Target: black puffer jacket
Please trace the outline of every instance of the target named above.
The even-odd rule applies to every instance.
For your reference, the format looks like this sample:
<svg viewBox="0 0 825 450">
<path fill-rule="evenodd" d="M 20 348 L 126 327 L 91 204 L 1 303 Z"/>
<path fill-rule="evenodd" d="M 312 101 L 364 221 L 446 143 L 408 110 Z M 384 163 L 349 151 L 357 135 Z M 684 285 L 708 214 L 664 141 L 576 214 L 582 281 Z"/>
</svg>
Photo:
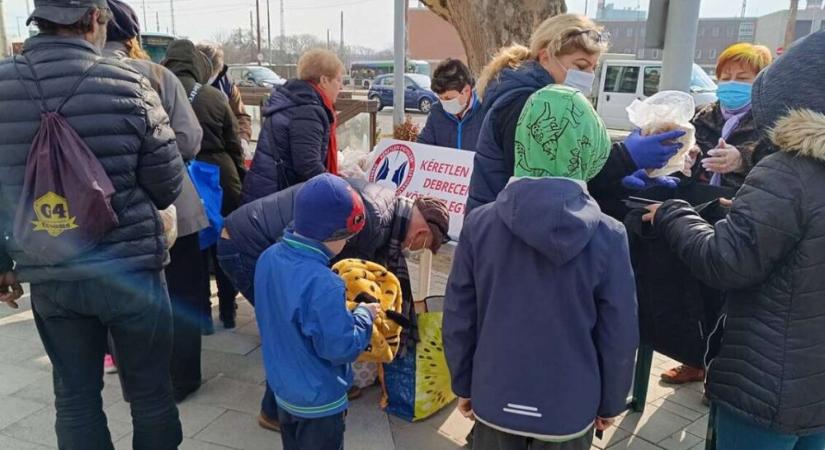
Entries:
<svg viewBox="0 0 825 450">
<path fill-rule="evenodd" d="M 772 141 L 781 152 L 767 157 L 754 167 L 738 193 L 729 216 L 712 227 L 683 202 L 666 202 L 657 214 L 656 225 L 694 274 L 711 286 L 728 291 L 726 307 L 727 315 L 720 353 L 710 365 L 708 381 L 710 398 L 770 428 L 785 433 L 801 434 L 825 431 L 825 276 L 825 171 L 825 115 L 807 110 L 794 110 L 776 123 Z"/>
<path fill-rule="evenodd" d="M 157 95 L 143 77 L 125 64 L 112 60 L 104 60 L 95 68 L 62 110 L 63 115 L 96 155 L 111 179 L 116 191 L 111 203 L 119 219 L 119 225 L 107 234 L 95 249 L 60 266 L 42 266 L 20 251 L 13 239 L 0 239 L 0 271 L 8 268 L 9 255 L 14 261 L 20 278 L 27 282 L 68 281 L 138 270 L 161 270 L 168 257 L 157 210 L 168 207 L 180 195 L 184 168 L 168 118 Z M 0 61 L 0 233 L 8 236 L 11 231 L 10 222 L 20 198 L 27 156 L 40 123 L 40 106 L 31 101 L 22 86 L 11 60 Z M 100 58 L 100 52 L 85 40 L 45 36 L 28 39 L 23 52 L 34 65 L 49 107 L 53 110 L 69 92 L 79 75 Z M 31 73 L 24 60 L 20 58 L 20 71 L 27 80 L 31 80 Z M 24 81 L 30 92 L 37 93 L 34 82 Z"/>
<path fill-rule="evenodd" d="M 217 89 L 206 84 L 212 72 L 211 64 L 206 56 L 199 52 L 190 40 L 176 40 L 169 45 L 164 65 L 178 77 L 190 99 L 194 98 L 192 106 L 203 130 L 201 149 L 197 159 L 220 167 L 220 183 L 223 190 L 222 215 L 227 216 L 239 206 L 242 181 L 245 172 L 243 152 L 238 133 L 238 123 L 225 95 Z M 192 94 L 197 85 L 198 92 Z"/>
</svg>

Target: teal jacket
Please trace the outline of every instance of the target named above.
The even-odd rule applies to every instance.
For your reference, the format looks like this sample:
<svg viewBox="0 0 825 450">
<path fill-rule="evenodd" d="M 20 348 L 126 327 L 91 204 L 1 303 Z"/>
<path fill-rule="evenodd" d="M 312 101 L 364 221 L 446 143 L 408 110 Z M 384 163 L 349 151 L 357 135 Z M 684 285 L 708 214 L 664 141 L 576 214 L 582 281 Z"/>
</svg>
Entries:
<svg viewBox="0 0 825 450">
<path fill-rule="evenodd" d="M 325 417 L 337 414 L 347 409 L 347 391 L 352 381 L 351 364 L 370 343 L 373 318 L 367 309 L 360 307 L 349 313 L 345 306 L 345 287 L 343 281 L 329 269 L 331 255 L 322 243 L 304 238 L 288 231 L 280 242 L 268 248 L 259 258 L 255 274 L 255 309 L 260 333 L 267 380 L 274 392 L 279 406 L 295 416 L 307 418 Z"/>
</svg>

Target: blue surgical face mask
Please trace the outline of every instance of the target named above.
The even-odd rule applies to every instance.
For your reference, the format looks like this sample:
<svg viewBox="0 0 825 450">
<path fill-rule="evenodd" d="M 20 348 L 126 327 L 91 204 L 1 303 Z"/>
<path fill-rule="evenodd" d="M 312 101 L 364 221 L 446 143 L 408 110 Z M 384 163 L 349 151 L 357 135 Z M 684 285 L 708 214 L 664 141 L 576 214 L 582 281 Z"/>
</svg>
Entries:
<svg viewBox="0 0 825 450">
<path fill-rule="evenodd" d="M 752 84 L 738 81 L 725 81 L 719 83 L 717 93 L 721 106 L 726 109 L 731 110 L 739 109 L 749 104 L 751 100 Z"/>
<path fill-rule="evenodd" d="M 571 87 L 581 92 L 585 96 L 589 96 L 592 91 L 593 84 L 595 80 L 595 73 L 586 72 L 575 69 L 568 69 L 565 78 L 564 85 Z"/>
</svg>

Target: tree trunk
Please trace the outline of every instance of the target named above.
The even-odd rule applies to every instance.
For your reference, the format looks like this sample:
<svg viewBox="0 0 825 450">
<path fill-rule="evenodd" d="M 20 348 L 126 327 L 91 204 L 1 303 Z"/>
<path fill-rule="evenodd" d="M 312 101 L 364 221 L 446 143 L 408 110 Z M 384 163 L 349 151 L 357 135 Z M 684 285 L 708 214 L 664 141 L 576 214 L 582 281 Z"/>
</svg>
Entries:
<svg viewBox="0 0 825 450">
<path fill-rule="evenodd" d="M 469 68 L 478 75 L 485 65 L 500 47 L 516 43 L 528 45 L 532 30 L 546 18 L 564 13 L 567 11 L 565 0 L 422 0 L 421 2 L 436 14 L 454 26 L 462 41 L 467 57 Z"/>
<path fill-rule="evenodd" d="M 790 0 L 790 6 L 786 28 L 783 46 L 783 51 L 787 51 L 793 42 L 795 35 L 795 29 L 797 18 L 799 0 Z"/>
</svg>

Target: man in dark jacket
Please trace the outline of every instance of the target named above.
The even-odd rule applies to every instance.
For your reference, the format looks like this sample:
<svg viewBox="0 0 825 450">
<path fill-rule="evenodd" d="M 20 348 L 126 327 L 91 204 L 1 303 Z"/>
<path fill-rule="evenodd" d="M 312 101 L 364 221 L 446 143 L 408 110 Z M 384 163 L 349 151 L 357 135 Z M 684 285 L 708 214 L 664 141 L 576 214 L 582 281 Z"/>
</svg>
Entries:
<svg viewBox="0 0 825 450">
<path fill-rule="evenodd" d="M 139 73 L 118 61 L 101 59 L 108 17 L 106 0 L 83 0 L 60 2 L 35 0 L 32 16 L 41 33 L 25 42 L 23 57 L 17 57 L 17 70 L 11 59 L 0 62 L 0 121 L 5 129 L 0 138 L 0 299 L 14 306 L 15 293 L 7 293 L 7 287 L 15 285 L 15 278 L 31 283 L 31 298 L 35 324 L 53 367 L 57 440 L 61 450 L 113 448 L 101 404 L 102 368 L 108 330 L 113 338 L 123 376 L 123 386 L 131 402 L 134 431 L 132 446 L 136 449 L 175 449 L 183 438 L 169 378 L 172 329 L 169 301 L 162 270 L 168 255 L 158 210 L 170 206 L 180 193 L 184 169 L 167 116 L 156 93 Z M 93 249 L 59 265 L 47 265 L 21 250 L 11 232 L 10 222 L 22 191 L 27 156 L 41 121 L 40 95 L 48 108 L 56 108 L 85 70 L 92 69 L 61 112 L 101 163 L 116 189 L 111 203 L 119 222 Z"/>
<path fill-rule="evenodd" d="M 344 66 L 333 52 L 315 49 L 303 55 L 298 64 L 298 79 L 289 80 L 285 85 L 276 87 L 262 113 L 264 120 L 253 162 L 243 188 L 243 202 L 247 203 L 309 179 L 324 172 L 337 173 L 337 150 L 333 145 L 335 141 L 335 112 L 333 106 L 342 85 Z"/>
<path fill-rule="evenodd" d="M 518 119 L 527 100 L 536 91 L 555 82 L 548 71 L 535 60 L 525 61 L 518 69 L 505 68 L 490 84 L 484 93 L 482 113 L 484 117 L 479 135 L 467 206 L 467 213 L 477 207 L 494 201 L 514 172 L 515 160 L 515 133 Z M 588 183 L 590 192 L 599 203 L 605 213 L 621 219 L 627 211 L 621 202 L 630 192 L 623 184 L 623 179 L 643 169 L 664 167 L 672 156 L 678 152 L 680 147 L 663 143 L 683 133 L 677 131 L 648 136 L 640 136 L 637 132 L 630 135 L 624 142 L 614 144 L 609 158 L 601 172 Z M 638 181 L 648 187 L 659 184 L 663 180 L 646 178 Z"/>
<path fill-rule="evenodd" d="M 226 97 L 217 89 L 207 84 L 212 72 L 211 63 L 205 54 L 197 50 L 194 44 L 187 40 L 176 40 L 169 45 L 164 63 L 181 81 L 203 130 L 203 138 L 197 159 L 220 167 L 220 184 L 223 191 L 221 214 L 226 217 L 239 206 L 242 179 L 245 173 L 243 151 L 238 134 L 238 124 Z M 215 277 L 218 289 L 220 318 L 226 328 L 235 328 L 235 301 L 238 291 L 215 263 L 216 269 Z M 205 334 L 211 334 L 213 330 L 210 301 L 208 295 L 204 300 L 203 318 Z M 178 390 L 178 399 L 185 397 L 184 392 L 196 389 L 200 384 L 198 369 L 197 380 L 190 380 L 188 389 Z M 207 252 L 207 258 L 215 259 L 215 250 L 212 246 Z M 207 281 L 205 292 L 210 293 L 211 289 Z"/>
<path fill-rule="evenodd" d="M 449 217 L 445 206 L 442 202 L 426 197 L 414 202 L 409 199 L 396 197 L 394 190 L 360 180 L 348 179 L 349 183 L 361 197 L 365 206 L 366 223 L 364 229 L 347 244 L 343 251 L 332 262 L 350 258 L 366 259 L 384 265 L 400 279 L 403 299 L 412 299 L 412 290 L 403 250 L 416 251 L 427 248 L 436 253 L 447 239 Z M 218 243 L 218 258 L 223 269 L 248 300 L 254 302 L 254 277 L 257 260 L 266 249 L 278 242 L 292 222 L 295 196 L 303 184 L 299 184 L 244 205 L 226 218 L 224 231 Z M 273 429 L 277 427 L 275 403 L 270 391 L 266 393 L 258 423 L 266 428 Z"/>
<path fill-rule="evenodd" d="M 825 447 L 825 385 L 822 380 L 825 369 L 825 281 L 822 272 L 825 261 L 825 154 L 825 93 L 821 87 L 821 75 L 825 67 L 825 61 L 809 57 L 825 51 L 825 31 L 808 36 L 760 74 L 753 86 L 752 111 L 757 128 L 771 129 L 772 144 L 778 152 L 762 159 L 752 170 L 737 195 L 727 218 L 711 226 L 683 201 L 667 201 L 656 211 L 654 224 L 693 273 L 710 286 L 727 291 L 724 335 L 718 356 L 710 363 L 707 381 L 709 398 L 718 407 L 717 428 L 718 448 L 728 450 L 786 450 Z"/>
<path fill-rule="evenodd" d="M 474 80 L 469 68 L 460 60 L 450 58 L 438 64 L 434 71 L 431 85 L 431 89 L 438 95 L 440 102 L 433 105 L 424 128 L 417 138 L 418 143 L 466 150 L 475 151 L 481 125 L 483 118 L 481 101 L 473 90 Z"/>
</svg>

